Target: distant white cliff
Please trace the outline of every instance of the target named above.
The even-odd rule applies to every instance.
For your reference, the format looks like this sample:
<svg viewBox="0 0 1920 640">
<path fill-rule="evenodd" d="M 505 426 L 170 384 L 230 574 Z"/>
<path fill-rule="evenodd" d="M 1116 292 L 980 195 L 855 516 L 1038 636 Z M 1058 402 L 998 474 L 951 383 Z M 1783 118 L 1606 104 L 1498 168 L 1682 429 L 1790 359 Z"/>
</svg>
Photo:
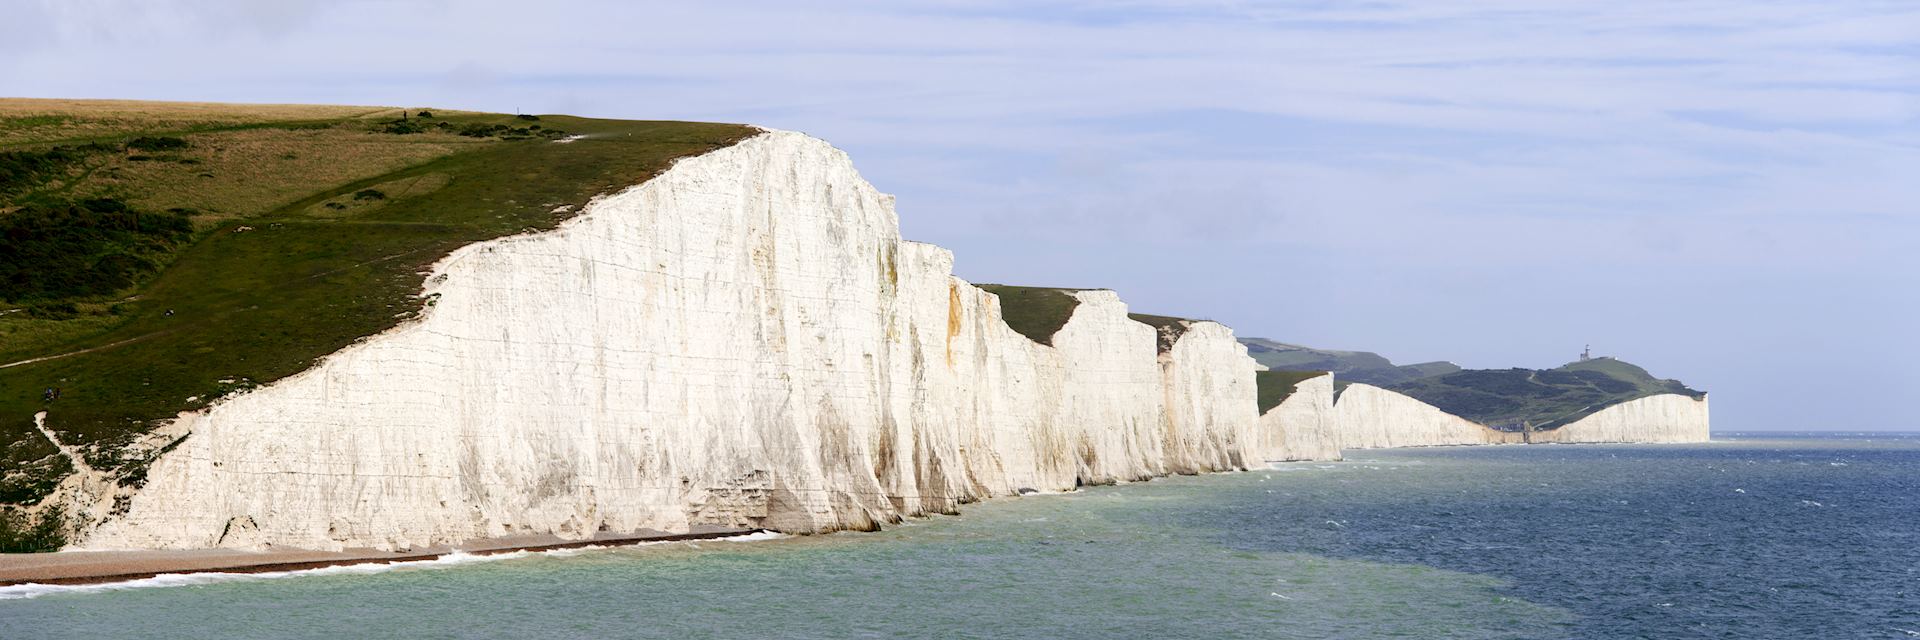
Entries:
<svg viewBox="0 0 1920 640">
<path fill-rule="evenodd" d="M 1552 430 L 1534 432 L 1530 437 L 1533 442 L 1591 443 L 1692 443 L 1709 441 L 1709 403 L 1704 395 L 1698 398 L 1677 394 L 1662 394 L 1642 398 L 1610 406 L 1568 425 Z"/>
<path fill-rule="evenodd" d="M 533 532 L 581 538 L 597 531 L 684 530 L 695 524 L 761 526 L 794 533 L 867 528 L 993 496 L 1258 465 L 1264 459 L 1251 360 L 1224 326 L 1196 321 L 1163 354 L 1152 327 L 1128 319 L 1126 306 L 1110 291 L 1077 292 L 1078 308 L 1046 347 L 1015 333 L 1002 321 L 998 298 L 953 276 L 949 251 L 900 239 L 892 200 L 861 179 L 844 153 L 800 133 L 768 132 L 725 149 L 686 159 L 650 181 L 596 201 L 559 229 L 470 245 L 441 260 L 425 288 L 432 305 L 419 319 L 329 356 L 310 370 L 178 418 L 161 437 L 190 436 L 151 465 L 145 487 L 126 499 L 70 491 L 70 506 L 87 526 L 75 539 L 83 548 L 341 547 L 403 548 Z"/>
<path fill-rule="evenodd" d="M 1654 395 L 1606 407 L 1580 420 L 1558 428 L 1525 434 L 1492 429 L 1401 393 L 1356 382 L 1334 397 L 1331 374 L 1301 382 L 1294 394 L 1260 417 L 1266 439 L 1265 453 L 1269 461 L 1339 460 L 1339 450 L 1432 446 L 1538 443 L 1695 443 L 1710 440 L 1707 398 L 1675 394 Z"/>
<path fill-rule="evenodd" d="M 1334 376 L 1330 373 L 1299 381 L 1290 395 L 1260 417 L 1265 457 L 1270 462 L 1341 460 L 1338 420 L 1334 407 Z"/>
<path fill-rule="evenodd" d="M 1469 444 L 1494 444 L 1519 441 L 1519 434 L 1508 434 L 1443 411 L 1436 407 L 1403 394 L 1370 385 L 1354 383 L 1340 393 L 1335 403 L 1336 438 L 1342 449 L 1360 449 Z"/>
</svg>

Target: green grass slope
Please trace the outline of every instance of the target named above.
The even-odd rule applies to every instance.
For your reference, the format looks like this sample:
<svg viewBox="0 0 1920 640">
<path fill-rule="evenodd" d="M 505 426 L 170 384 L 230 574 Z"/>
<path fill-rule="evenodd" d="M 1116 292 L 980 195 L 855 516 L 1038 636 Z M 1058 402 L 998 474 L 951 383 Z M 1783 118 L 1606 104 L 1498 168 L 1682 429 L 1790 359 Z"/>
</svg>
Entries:
<svg viewBox="0 0 1920 640">
<path fill-rule="evenodd" d="M 1390 389 L 1426 402 L 1450 413 L 1499 429 L 1517 430 L 1527 423 L 1540 430 L 1561 427 L 1609 406 L 1649 396 L 1668 393 L 1700 397 L 1704 394 L 1675 381 L 1656 378 L 1640 367 L 1613 358 L 1603 357 L 1569 364 L 1553 369 L 1466 370 L 1389 385 Z"/>
<path fill-rule="evenodd" d="M 1449 362 L 1432 362 L 1398 366 L 1386 358 L 1372 352 L 1319 349 L 1258 338 L 1241 338 L 1240 342 L 1248 348 L 1249 354 L 1258 362 L 1273 370 L 1334 372 L 1337 380 L 1345 382 L 1359 382 L 1382 386 L 1459 371 L 1460 367 Z"/>
<path fill-rule="evenodd" d="M 1033 287 L 998 284 L 978 284 L 979 288 L 994 294 L 1000 298 L 1003 319 L 1012 329 L 1037 343 L 1051 346 L 1052 336 L 1062 328 L 1070 319 L 1079 302 L 1072 294 L 1076 289 Z"/>
<path fill-rule="evenodd" d="M 1327 374 L 1325 371 L 1291 371 L 1270 370 L 1255 372 L 1258 406 L 1259 412 L 1263 414 L 1275 408 L 1293 394 L 1300 382 Z"/>
<path fill-rule="evenodd" d="M 653 177 L 675 159 L 725 147 L 754 133 L 740 125 L 443 112 L 425 118 L 391 109 L 122 102 L 0 100 L 0 303 L 0 505 L 36 504 L 72 466 L 33 425 L 33 414 L 47 411 L 46 425 L 63 443 L 83 451 L 87 463 L 132 485 L 142 481 L 146 460 L 123 455 L 126 444 L 182 411 L 200 409 L 224 395 L 296 374 L 324 356 L 412 317 L 430 302 L 417 297 L 429 266 L 460 245 L 552 227 L 593 198 Z M 25 531 L 32 524 L 9 521 L 0 531 Z"/>
</svg>

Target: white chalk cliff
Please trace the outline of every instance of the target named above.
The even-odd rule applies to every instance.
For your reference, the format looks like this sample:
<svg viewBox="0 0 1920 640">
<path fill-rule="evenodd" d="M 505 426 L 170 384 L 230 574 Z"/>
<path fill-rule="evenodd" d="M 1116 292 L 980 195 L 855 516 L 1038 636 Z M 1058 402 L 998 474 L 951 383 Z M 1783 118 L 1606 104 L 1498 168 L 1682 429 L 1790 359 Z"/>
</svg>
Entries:
<svg viewBox="0 0 1920 640">
<path fill-rule="evenodd" d="M 998 298 L 951 275 L 952 255 L 936 246 L 901 241 L 892 200 L 861 179 L 844 153 L 800 133 L 768 132 L 721 150 L 683 160 L 651 181 L 597 200 L 559 229 L 470 245 L 441 260 L 425 288 L 432 304 L 420 318 L 327 357 L 310 370 L 180 417 L 164 437 L 190 436 L 151 465 L 144 488 L 116 507 L 106 498 L 70 505 L 88 526 L 75 539 L 82 548 L 345 547 L 403 548 L 531 532 L 581 538 L 597 531 L 684 530 L 695 524 L 761 526 L 792 532 L 860 529 L 993 496 L 1249 466 L 1263 459 L 1251 360 L 1223 325 L 1195 322 L 1166 353 L 1111 291 L 1077 291 L 1079 306 L 1047 347 L 1026 339 L 1003 323 Z"/>
<path fill-rule="evenodd" d="M 1338 438 L 1338 417 L 1334 409 L 1334 375 L 1329 373 L 1297 382 L 1294 391 L 1278 404 L 1261 415 L 1260 421 L 1265 459 L 1271 462 L 1340 460 L 1341 443 Z"/>
<path fill-rule="evenodd" d="M 1709 440 L 1709 418 L 1708 401 L 1704 395 L 1698 398 L 1677 394 L 1660 394 L 1609 406 L 1570 424 L 1555 429 L 1531 433 L 1531 442 L 1590 443 L 1682 443 L 1705 442 Z"/>
<path fill-rule="evenodd" d="M 1355 382 L 1334 398 L 1331 374 L 1302 381 L 1287 399 L 1261 416 L 1265 457 L 1269 461 L 1339 460 L 1340 450 L 1432 446 L 1538 443 L 1693 443 L 1709 441 L 1708 400 L 1675 394 L 1655 395 L 1609 406 L 1569 425 L 1525 434 L 1492 429 L 1401 393 Z"/>
<path fill-rule="evenodd" d="M 557 229 L 468 245 L 440 261 L 424 286 L 429 306 L 418 318 L 324 358 L 310 370 L 186 414 L 142 440 L 157 455 L 137 492 L 85 468 L 62 485 L 58 500 L 76 518 L 75 548 L 409 548 L 528 533 L 580 538 L 600 532 L 683 531 L 697 525 L 761 527 L 796 533 L 864 529 L 994 496 L 1257 466 L 1269 461 L 1339 459 L 1340 449 L 1518 442 L 1521 434 L 1500 433 L 1389 390 L 1355 383 L 1335 399 L 1332 375 L 1306 379 L 1275 409 L 1258 414 L 1253 361 L 1226 326 L 1183 320 L 1164 343 L 1160 330 L 1131 318 L 1113 291 L 1073 291 L 1078 306 L 1045 346 L 1008 328 L 997 296 L 953 276 L 950 251 L 900 239 L 892 199 L 861 179 L 844 153 L 799 133 L 767 132 L 724 149 L 684 160 L 645 183 L 596 200 Z M 1561 430 L 1533 434 L 1539 442 L 1689 442 L 1706 440 L 1706 401 L 1657 395 L 1608 408 Z"/>
<path fill-rule="evenodd" d="M 1555 429 L 1539 430 L 1529 434 L 1496 430 L 1452 414 L 1414 398 L 1382 388 L 1355 383 L 1340 394 L 1334 406 L 1336 438 L 1342 448 L 1358 449 L 1421 446 L 1539 443 L 1692 443 L 1709 441 L 1708 403 L 1706 399 L 1674 394 L 1659 394 L 1609 406 L 1573 423 Z"/>
<path fill-rule="evenodd" d="M 1359 449 L 1472 444 L 1493 444 L 1519 441 L 1519 434 L 1507 434 L 1452 414 L 1406 395 L 1371 385 L 1354 383 L 1341 392 L 1335 403 L 1337 439 L 1342 449 Z"/>
</svg>

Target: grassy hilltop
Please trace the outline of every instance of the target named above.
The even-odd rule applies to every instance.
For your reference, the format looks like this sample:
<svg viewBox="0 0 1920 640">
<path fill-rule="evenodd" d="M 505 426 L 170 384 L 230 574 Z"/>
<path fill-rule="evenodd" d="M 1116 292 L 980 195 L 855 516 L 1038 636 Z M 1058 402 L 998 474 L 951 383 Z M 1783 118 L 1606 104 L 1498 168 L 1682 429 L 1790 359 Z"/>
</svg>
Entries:
<svg viewBox="0 0 1920 640">
<path fill-rule="evenodd" d="M 0 99 L 0 375 L 0 505 L 32 505 L 74 467 L 32 423 L 35 412 L 47 411 L 46 428 L 65 445 L 79 449 L 88 465 L 137 485 L 149 460 L 124 455 L 126 444 L 182 411 L 203 408 L 221 396 L 295 374 L 328 354 L 416 315 L 427 303 L 418 296 L 428 266 L 462 244 L 552 227 L 593 198 L 654 176 L 673 160 L 729 145 L 754 133 L 740 125 L 634 121 L 365 107 Z"/>
<path fill-rule="evenodd" d="M 1262 379 L 1262 398 L 1292 392 L 1292 378 L 1333 371 L 1338 391 L 1355 382 L 1370 384 L 1408 395 L 1447 412 L 1497 429 L 1518 430 L 1528 423 L 1538 430 L 1561 427 L 1609 406 L 1649 396 L 1670 393 L 1698 397 L 1705 395 L 1674 380 L 1658 379 L 1639 367 L 1611 357 L 1597 357 L 1550 369 L 1464 370 L 1448 361 L 1398 365 L 1373 352 L 1317 349 L 1259 338 L 1241 338 L 1250 355 L 1276 372 Z M 1262 412 L 1271 407 L 1263 399 Z"/>
<path fill-rule="evenodd" d="M 1519 430 L 1525 422 L 1537 429 L 1550 429 L 1569 424 L 1606 407 L 1658 394 L 1680 394 L 1698 398 L 1705 395 L 1675 380 L 1656 378 L 1640 367 L 1611 357 L 1598 357 L 1548 369 L 1465 370 L 1389 385 L 1390 389 L 1413 397 L 1443 410 L 1498 429 Z"/>
<path fill-rule="evenodd" d="M 1383 386 L 1420 378 L 1459 371 L 1460 367 L 1450 362 L 1434 362 L 1398 365 L 1373 352 L 1320 349 L 1252 337 L 1239 339 L 1256 361 L 1274 370 L 1333 372 L 1342 383 L 1359 382 Z"/>
</svg>

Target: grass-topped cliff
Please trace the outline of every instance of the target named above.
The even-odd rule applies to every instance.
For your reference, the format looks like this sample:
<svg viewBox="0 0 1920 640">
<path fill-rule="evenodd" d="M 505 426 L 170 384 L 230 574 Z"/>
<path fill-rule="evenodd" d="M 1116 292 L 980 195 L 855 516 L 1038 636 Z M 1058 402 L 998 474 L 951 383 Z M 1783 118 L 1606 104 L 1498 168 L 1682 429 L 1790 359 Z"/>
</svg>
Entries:
<svg viewBox="0 0 1920 640">
<path fill-rule="evenodd" d="M 599 195 L 641 182 L 680 158 L 729 145 L 754 133 L 740 125 L 633 121 L 362 107 L 204 104 L 0 99 L 0 380 L 0 505 L 34 505 L 76 467 L 34 425 L 33 415 L 45 410 L 47 432 L 82 455 L 86 465 L 130 485 L 141 482 L 147 458 L 127 453 L 128 444 L 180 412 L 202 408 L 222 396 L 298 373 L 326 355 L 402 322 L 432 303 L 417 296 L 430 265 L 457 247 L 486 239 L 553 227 Z"/>
<path fill-rule="evenodd" d="M 1445 361 L 1398 365 L 1373 352 L 1320 349 L 1259 338 L 1241 338 L 1240 342 L 1247 347 L 1249 354 L 1259 363 L 1277 371 L 1300 371 L 1333 372 L 1342 383 L 1359 382 L 1384 386 L 1421 378 L 1460 371 L 1460 367 Z"/>
<path fill-rule="evenodd" d="M 1000 298 L 1002 318 L 1010 328 L 1039 344 L 1051 345 L 1053 336 L 1070 320 L 1080 301 L 1072 294 L 1077 289 L 1034 287 L 998 284 L 979 284 L 978 287 Z"/>
<path fill-rule="evenodd" d="M 1301 371 L 1269 370 L 1255 372 L 1258 409 L 1262 414 L 1275 408 L 1293 394 L 1300 382 L 1329 374 L 1324 371 Z"/>
<path fill-rule="evenodd" d="M 1129 313 L 1128 318 L 1154 328 L 1156 332 L 1158 350 L 1162 353 L 1170 352 L 1173 346 L 1196 320 L 1171 316 L 1135 313 Z"/>
<path fill-rule="evenodd" d="M 1452 413 L 1501 430 L 1517 430 L 1528 424 L 1537 429 L 1550 429 L 1569 424 L 1606 407 L 1636 399 L 1661 394 L 1678 394 L 1699 397 L 1705 394 L 1687 387 L 1676 380 L 1658 379 L 1639 367 L 1611 357 L 1599 357 L 1548 369 L 1465 370 L 1393 384 L 1387 387 Z"/>
<path fill-rule="evenodd" d="M 1609 406 L 1649 396 L 1670 393 L 1699 397 L 1705 395 L 1674 380 L 1658 379 L 1639 367 L 1614 358 L 1600 357 L 1571 363 L 1554 369 L 1465 370 L 1447 361 L 1399 365 L 1373 352 L 1319 349 L 1258 338 L 1241 338 L 1253 358 L 1274 371 L 1298 374 L 1334 372 L 1337 393 L 1356 381 L 1385 388 L 1416 398 L 1450 413 L 1497 429 L 1518 430 L 1529 424 L 1538 430 L 1561 427 Z"/>
</svg>

